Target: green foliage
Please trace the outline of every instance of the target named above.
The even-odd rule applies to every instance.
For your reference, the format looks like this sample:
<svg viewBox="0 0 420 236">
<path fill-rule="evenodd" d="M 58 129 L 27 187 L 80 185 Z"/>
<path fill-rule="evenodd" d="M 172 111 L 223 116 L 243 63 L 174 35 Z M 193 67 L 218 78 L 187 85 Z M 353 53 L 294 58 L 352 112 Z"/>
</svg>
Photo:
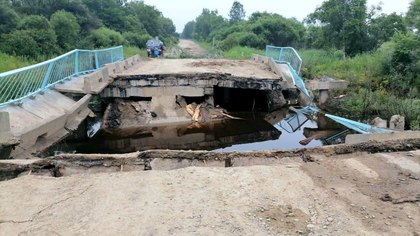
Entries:
<svg viewBox="0 0 420 236">
<path fill-rule="evenodd" d="M 256 48 L 260 48 L 264 47 L 264 42 L 255 34 L 251 32 L 238 32 L 227 35 L 227 38 L 222 41 L 220 47 L 224 50 L 229 50 L 234 47 L 239 45 L 240 46 L 246 46 Z"/>
<path fill-rule="evenodd" d="M 53 28 L 57 36 L 58 43 L 59 47 L 65 51 L 69 51 L 75 48 L 78 41 L 80 30 L 80 26 L 77 21 L 77 18 L 71 13 L 64 11 L 56 11 L 51 17 L 50 21 Z"/>
<path fill-rule="evenodd" d="M 392 116 L 397 114 L 405 117 L 406 125 L 406 129 L 420 130 L 420 100 L 412 98 L 400 98 L 390 93 L 383 90 L 378 90 L 372 91 L 365 88 L 361 88 L 349 94 L 352 94 L 338 104 L 333 104 L 332 106 L 338 107 L 337 114 L 342 115 L 348 118 L 368 122 L 374 118 L 379 116 L 383 119 L 389 120 Z"/>
<path fill-rule="evenodd" d="M 217 10 L 213 11 L 211 11 L 207 9 L 203 9 L 203 11 L 200 16 L 197 17 L 195 21 L 196 22 L 194 32 L 194 36 L 193 34 L 194 39 L 202 41 L 209 41 L 209 35 L 214 31 L 218 29 L 220 29 L 227 26 L 228 24 L 224 18 L 218 14 Z"/>
<path fill-rule="evenodd" d="M 108 28 L 118 31 L 124 29 L 124 23 L 126 19 L 124 10 L 122 6 L 122 2 L 114 0 L 83 0 L 83 2 L 88 8 L 92 12 L 101 19 L 104 25 Z"/>
<path fill-rule="evenodd" d="M 17 14 L 11 7 L 8 2 L 4 1 L 5 0 L 0 0 L 0 34 L 4 33 L 8 33 L 10 32 L 17 27 L 19 22 L 19 18 Z"/>
<path fill-rule="evenodd" d="M 37 43 L 32 36 L 32 32 L 28 30 L 17 30 L 8 34 L 4 34 L 1 38 L 0 49 L 4 52 L 11 55 L 21 56 L 25 56 L 31 58 L 37 58 L 41 52 L 38 47 Z"/>
<path fill-rule="evenodd" d="M 135 46 L 124 46 L 124 56 L 127 58 L 135 55 L 139 55 L 143 57 L 147 57 L 147 55 L 146 51 L 139 48 Z"/>
<path fill-rule="evenodd" d="M 157 36 L 167 45 L 176 42 L 177 35 L 175 31 L 175 26 L 171 20 L 162 16 L 162 13 L 153 6 L 146 5 L 143 1 L 130 1 L 126 6 L 128 12 L 136 18 L 138 22 L 141 22 L 145 29 L 148 34 L 154 37 Z"/>
<path fill-rule="evenodd" d="M 77 48 L 107 47 L 122 44 L 133 45 L 137 47 L 144 47 L 145 41 L 153 36 L 158 36 L 167 44 L 175 43 L 177 39 L 175 27 L 170 19 L 163 17 L 162 13 L 154 7 L 146 5 L 143 1 L 112 0 L 22 0 L 0 0 L 0 49 L 7 54 L 27 57 L 33 59 L 45 58 Z"/>
<path fill-rule="evenodd" d="M 320 24 L 324 37 L 324 46 L 328 46 L 328 44 L 333 44 L 336 48 L 343 49 L 347 55 L 353 56 L 366 50 L 367 46 L 365 43 L 368 37 L 366 21 L 367 15 L 366 0 L 350 0 L 346 1 L 338 0 L 329 0 L 324 2 L 321 6 L 317 8 L 315 12 L 309 15 L 306 21 L 315 25 Z"/>
<path fill-rule="evenodd" d="M 348 81 L 353 86 L 361 86 L 368 82 L 373 81 L 379 82 L 382 77 L 382 65 L 383 59 L 381 54 L 377 52 L 375 53 L 367 53 L 358 55 L 352 58 L 345 58 L 342 51 L 337 51 L 315 50 L 312 49 L 308 50 L 300 50 L 299 53 L 304 61 L 302 72 L 303 77 L 308 79 L 324 77 L 325 76 Z M 375 84 L 375 86 L 380 86 L 379 84 Z"/>
<path fill-rule="evenodd" d="M 391 88 L 395 89 L 400 95 L 410 93 L 416 93 L 417 95 L 420 88 L 420 37 L 412 34 L 400 34 L 393 38 L 395 46 L 390 63 L 388 67 L 391 75 L 392 80 L 391 84 Z"/>
<path fill-rule="evenodd" d="M 383 14 L 371 20 L 369 28 L 369 33 L 372 46 L 370 47 L 376 47 L 376 46 L 388 41 L 393 37 L 396 32 L 402 33 L 406 33 L 406 26 L 404 22 L 404 18 L 402 16 L 395 13 L 388 14 L 390 15 Z"/>
<path fill-rule="evenodd" d="M 230 11 L 229 14 L 230 22 L 235 23 L 236 23 L 240 21 L 244 20 L 246 14 L 243 6 L 240 2 L 236 1 L 234 1 Z"/>
<path fill-rule="evenodd" d="M 418 35 L 420 32 L 420 0 L 413 0 L 410 4 L 409 10 L 408 10 L 406 19 L 407 21 L 408 26 L 413 30 L 413 33 L 416 29 Z"/>
<path fill-rule="evenodd" d="M 257 35 L 267 44 L 279 46 L 289 46 L 296 47 L 300 45 L 304 35 L 305 31 L 303 24 L 299 22 L 295 19 L 288 19 L 281 16 L 277 14 L 272 14 L 270 15 L 264 15 L 260 17 L 256 20 L 251 23 L 250 27 L 250 31 Z"/>
<path fill-rule="evenodd" d="M 188 22 L 185 26 L 181 35 L 181 38 L 190 39 L 193 37 L 194 27 L 195 29 L 195 21 L 192 21 Z"/>
<path fill-rule="evenodd" d="M 146 42 L 151 38 L 153 37 L 148 34 L 144 34 L 132 32 L 124 32 L 122 35 L 128 44 L 128 45 L 135 46 L 139 48 L 145 48 L 146 46 Z"/>
<path fill-rule="evenodd" d="M 4 52 L 14 55 L 27 57 L 35 59 L 43 55 L 54 55 L 57 51 L 57 47 L 56 45 L 57 41 L 55 33 L 50 24 L 46 18 L 42 16 L 33 15 L 27 17 L 22 20 L 22 24 L 18 27 L 20 28 L 8 34 L 4 34 L 1 36 L 2 40 L 0 44 L 0 49 Z"/>
<path fill-rule="evenodd" d="M 264 51 L 260 50 L 254 48 L 246 47 L 235 46 L 229 50 L 224 52 L 224 58 L 239 60 L 249 60 L 252 56 L 254 54 L 264 55 Z"/>
<path fill-rule="evenodd" d="M 30 65 L 36 63 L 36 62 L 23 57 L 11 56 L 2 52 L 0 52 L 0 62 L 1 60 L 0 67 L 0 73 L 12 70 Z"/>
<path fill-rule="evenodd" d="M 96 30 L 93 30 L 88 38 L 89 41 L 93 44 L 95 48 L 103 48 L 117 46 L 125 43 L 124 39 L 120 33 L 111 29 L 104 27 L 102 27 Z"/>
</svg>

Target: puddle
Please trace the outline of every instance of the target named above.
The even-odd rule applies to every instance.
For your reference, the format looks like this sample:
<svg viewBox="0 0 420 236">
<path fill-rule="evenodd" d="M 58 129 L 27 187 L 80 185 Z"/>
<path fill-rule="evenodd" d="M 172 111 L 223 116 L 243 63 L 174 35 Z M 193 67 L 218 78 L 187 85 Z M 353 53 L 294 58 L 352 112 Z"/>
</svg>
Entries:
<svg viewBox="0 0 420 236">
<path fill-rule="evenodd" d="M 52 155 L 59 152 L 94 153 L 124 153 L 147 150 L 158 149 L 185 150 L 209 150 L 218 152 L 237 151 L 271 150 L 276 149 L 292 149 L 306 147 L 317 147 L 336 142 L 344 141 L 340 135 L 333 137 L 343 131 L 340 127 L 322 119 L 312 120 L 301 114 L 290 114 L 287 109 L 268 114 L 260 113 L 235 113 L 231 115 L 243 118 L 242 120 L 226 120 L 203 123 L 194 123 L 155 127 L 124 129 L 101 130 L 92 138 L 87 138 L 64 141 L 50 148 L 43 156 Z"/>
</svg>

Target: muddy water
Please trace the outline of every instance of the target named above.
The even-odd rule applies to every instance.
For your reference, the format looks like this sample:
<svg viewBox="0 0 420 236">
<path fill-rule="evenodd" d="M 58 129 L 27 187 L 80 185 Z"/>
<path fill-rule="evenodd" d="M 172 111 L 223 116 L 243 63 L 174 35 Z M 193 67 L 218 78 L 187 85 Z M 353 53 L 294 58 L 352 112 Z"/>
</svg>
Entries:
<svg viewBox="0 0 420 236">
<path fill-rule="evenodd" d="M 269 114 L 255 113 L 238 113 L 232 114 L 243 119 L 237 120 L 227 120 L 204 123 L 193 123 L 155 127 L 126 129 L 101 130 L 92 138 L 86 138 L 63 142 L 51 148 L 45 155 L 51 155 L 55 152 L 100 153 L 123 153 L 146 150 L 157 149 L 188 150 L 211 150 L 219 152 L 232 151 L 270 150 L 275 149 L 291 149 L 305 147 L 315 147 L 324 145 L 329 143 L 328 138 L 341 131 L 328 123 L 312 120 L 302 115 L 290 114 L 286 110 Z"/>
</svg>

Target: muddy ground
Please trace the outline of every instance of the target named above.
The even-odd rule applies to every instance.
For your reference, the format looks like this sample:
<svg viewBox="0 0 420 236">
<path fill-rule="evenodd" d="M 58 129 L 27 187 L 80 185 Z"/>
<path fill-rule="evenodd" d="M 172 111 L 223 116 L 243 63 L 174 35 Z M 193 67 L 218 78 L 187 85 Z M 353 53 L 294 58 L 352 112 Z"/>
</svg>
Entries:
<svg viewBox="0 0 420 236">
<path fill-rule="evenodd" d="M 195 42 L 191 40 L 181 39 L 179 40 L 178 46 L 184 50 L 190 55 L 194 56 L 195 57 L 204 57 L 206 54 L 208 52 Z"/>
<path fill-rule="evenodd" d="M 155 158 L 150 171 L 134 170 L 121 165 L 98 173 L 92 170 L 57 178 L 44 176 L 36 176 L 32 172 L 8 181 L 0 182 L 0 235 L 93 235 L 265 235 L 420 235 L 420 151 L 391 152 L 391 145 L 374 154 L 359 151 L 361 147 L 318 149 L 301 152 L 273 152 L 218 154 L 207 152 L 187 152 L 153 151 L 123 156 L 133 161 L 137 158 Z M 70 155 L 61 159 L 75 158 L 74 162 L 80 164 L 82 160 Z M 93 161 L 101 155 L 84 157 Z M 407 151 L 414 147 L 401 144 Z M 106 162 L 105 166 L 113 166 L 116 162 Z M 190 167 L 177 169 L 183 164 Z M 110 160 L 111 155 L 100 160 Z M 231 161 L 226 166 L 226 157 Z"/>
</svg>

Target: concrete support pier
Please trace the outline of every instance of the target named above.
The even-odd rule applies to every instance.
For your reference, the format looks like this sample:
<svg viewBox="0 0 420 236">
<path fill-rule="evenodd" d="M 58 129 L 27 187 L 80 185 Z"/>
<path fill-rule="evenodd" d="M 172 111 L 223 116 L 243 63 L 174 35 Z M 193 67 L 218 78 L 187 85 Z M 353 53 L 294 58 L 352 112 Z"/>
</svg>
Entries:
<svg viewBox="0 0 420 236">
<path fill-rule="evenodd" d="M 309 80 L 305 81 L 306 88 L 313 91 L 318 90 L 319 92 L 319 102 L 318 106 L 322 109 L 324 109 L 330 95 L 329 92 L 331 90 L 343 90 L 347 88 L 348 84 L 348 82 L 343 80 L 336 80 L 328 77 L 324 77 L 319 79 L 313 80 Z"/>
</svg>

